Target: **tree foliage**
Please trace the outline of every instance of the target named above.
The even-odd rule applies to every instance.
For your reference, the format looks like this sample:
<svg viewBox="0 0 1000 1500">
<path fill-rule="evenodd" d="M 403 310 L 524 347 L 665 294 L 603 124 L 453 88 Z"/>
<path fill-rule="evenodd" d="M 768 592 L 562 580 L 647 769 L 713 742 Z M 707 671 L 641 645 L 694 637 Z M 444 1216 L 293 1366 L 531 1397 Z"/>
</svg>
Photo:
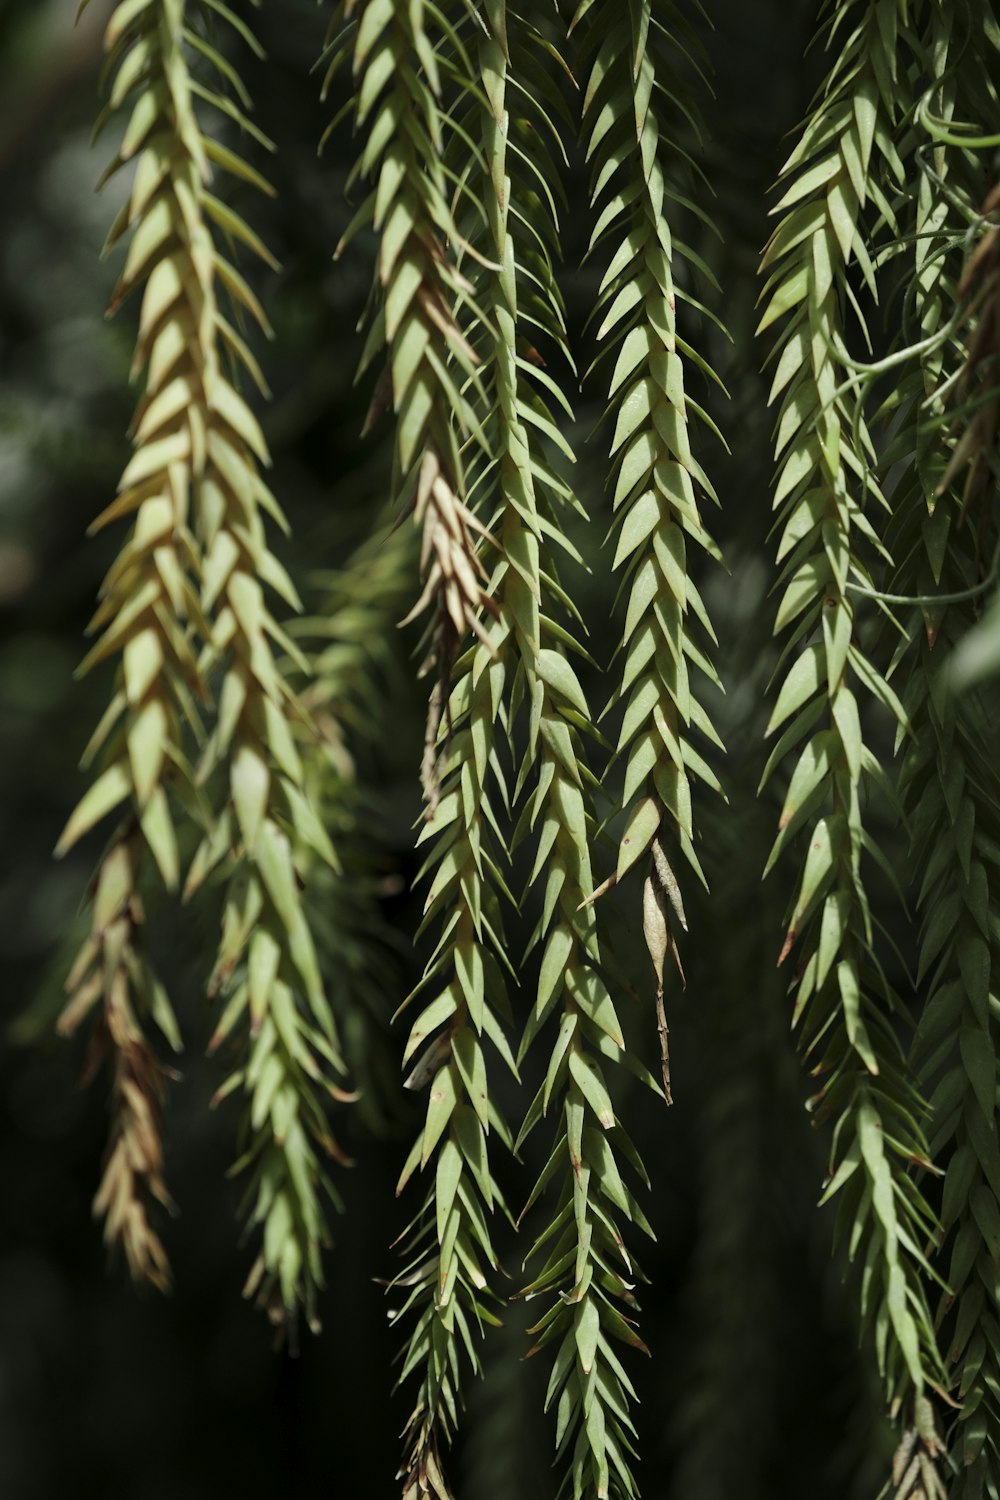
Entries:
<svg viewBox="0 0 1000 1500">
<path fill-rule="evenodd" d="M 816 1189 L 896 1438 L 888 1485 L 898 1500 L 1000 1498 L 1000 1224 L 995 969 L 1000 829 L 992 698 L 1000 655 L 1000 536 L 996 522 L 1000 260 L 993 167 L 1000 32 L 986 0 L 829 0 L 817 18 L 816 92 L 781 167 L 759 271 L 758 368 L 729 404 L 720 374 L 738 277 L 714 227 L 734 186 L 714 147 L 707 18 L 696 0 L 345 0 L 325 6 L 312 86 L 328 118 L 314 180 L 352 205 L 329 276 L 364 258 L 371 275 L 357 375 L 388 462 L 355 549 L 331 548 L 322 578 L 292 579 L 272 538 L 296 503 L 270 488 L 262 411 L 271 257 L 255 225 L 253 196 L 283 189 L 240 73 L 258 47 L 253 8 L 211 0 L 123 0 L 109 15 L 101 127 L 117 132 L 106 180 L 129 173 L 106 247 L 127 246 L 110 310 L 135 324 L 133 450 L 94 531 L 115 525 L 119 549 L 102 586 L 85 670 L 113 663 L 112 696 L 84 756 L 92 777 L 59 839 L 62 855 L 101 825 L 105 835 L 59 1029 L 91 1024 L 94 1060 L 111 1059 L 111 1136 L 95 1207 L 135 1278 L 167 1287 L 163 1129 L 172 1079 L 152 1030 L 179 1049 L 191 1000 L 171 1008 L 147 932 L 178 891 L 192 913 L 221 903 L 221 937 L 206 985 L 226 1071 L 215 1100 L 240 1099 L 238 1162 L 255 1254 L 247 1284 L 282 1330 L 317 1329 L 347 1131 L 406 1131 L 389 1016 L 406 1015 L 401 1064 L 420 1119 L 398 1162 L 399 1262 L 387 1279 L 407 1413 L 399 1475 L 405 1500 L 456 1494 L 449 1464 L 473 1376 L 488 1368 L 495 1330 L 527 1303 L 560 1494 L 637 1497 L 640 1259 L 656 1218 L 646 1166 L 690 1083 L 668 1049 L 668 1013 L 713 943 L 739 1003 L 702 991 L 718 1059 L 708 1122 L 707 1207 L 691 1283 L 697 1317 L 748 1264 L 765 1303 L 780 1302 L 766 1254 L 742 1262 L 760 1161 L 727 1205 L 726 1163 L 746 1132 L 772 1142 L 765 1075 L 782 1002 L 762 966 L 776 960 L 828 1163 Z M 767 573 L 775 648 L 748 622 L 757 656 L 727 707 L 717 620 L 732 618 L 714 526 L 741 505 L 736 464 L 768 405 L 773 413 L 773 524 Z M 378 763 L 398 704 L 417 691 L 424 730 L 411 749 L 419 924 L 403 932 L 387 915 Z M 686 1472 L 696 1484 L 725 1465 L 705 1440 L 707 1354 L 669 1422 L 693 1435 Z M 567 233 L 581 238 L 592 322 L 582 331 L 567 311 Z M 734 872 L 773 811 L 773 844 L 746 887 Z M 393 644 L 398 619 L 422 631 L 408 671 Z M 589 570 L 618 589 L 614 608 L 595 619 Z M 719 1296 L 720 1327 L 751 1349 L 745 1319 Z M 422 971 L 408 995 L 401 952 L 415 943 Z M 604 415 L 587 437 L 575 412 L 594 400 Z M 764 764 L 756 808 L 742 786 Z"/>
</svg>

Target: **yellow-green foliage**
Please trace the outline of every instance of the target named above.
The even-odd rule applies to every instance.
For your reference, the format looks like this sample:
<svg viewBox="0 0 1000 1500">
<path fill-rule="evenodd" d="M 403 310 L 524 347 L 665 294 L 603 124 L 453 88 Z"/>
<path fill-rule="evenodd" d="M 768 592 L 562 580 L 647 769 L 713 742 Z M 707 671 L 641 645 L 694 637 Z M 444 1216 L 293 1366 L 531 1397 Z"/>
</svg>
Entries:
<svg viewBox="0 0 1000 1500">
<path fill-rule="evenodd" d="M 789 632 L 769 733 L 781 730 L 764 777 L 795 754 L 771 864 L 805 832 L 806 850 L 780 959 L 798 951 L 794 1019 L 803 1049 L 825 1078 L 812 1106 L 817 1116 L 836 1122 L 826 1199 L 841 1194 L 840 1214 L 854 1255 L 866 1264 L 863 1311 L 873 1325 L 890 1403 L 909 1408 L 944 1377 L 927 1295 L 925 1245 L 935 1217 L 906 1164 L 927 1159 L 924 1110 L 906 1069 L 893 1021 L 898 1006 L 876 953 L 863 857 L 869 848 L 863 801 L 885 776 L 866 741 L 861 712 L 866 695 L 903 716 L 895 694 L 869 660 L 860 632 L 861 604 L 852 586 L 870 584 L 869 561 L 884 554 L 875 532 L 886 502 L 868 467 L 875 452 L 854 393 L 841 391 L 850 307 L 858 303 L 848 275 L 853 264 L 875 295 L 866 206 L 878 156 L 895 182 L 902 177 L 894 137 L 900 115 L 893 83 L 911 67 L 904 5 L 862 0 L 836 10 L 837 63 L 783 171 L 779 222 L 764 253 L 765 309 L 760 327 L 779 329 L 771 400 L 779 399 L 776 436 L 780 585 L 776 630 Z M 935 1445 L 921 1404 L 915 1419 L 932 1453 Z"/>
</svg>

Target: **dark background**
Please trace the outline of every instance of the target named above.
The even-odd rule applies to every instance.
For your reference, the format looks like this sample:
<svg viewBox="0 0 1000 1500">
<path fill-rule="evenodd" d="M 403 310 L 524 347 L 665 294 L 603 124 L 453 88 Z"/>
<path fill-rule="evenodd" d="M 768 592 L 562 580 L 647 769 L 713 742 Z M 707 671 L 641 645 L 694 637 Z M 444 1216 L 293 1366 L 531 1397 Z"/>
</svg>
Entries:
<svg viewBox="0 0 1000 1500">
<path fill-rule="evenodd" d="M 51 1030 L 100 834 L 57 865 L 50 850 L 84 784 L 76 762 L 110 686 L 103 671 L 74 681 L 87 618 L 121 530 L 87 541 L 84 530 L 112 494 L 127 452 L 132 308 L 110 323 L 102 316 L 116 268 L 98 257 L 120 190 L 92 191 L 112 144 L 88 145 L 100 70 L 100 3 L 74 32 L 71 0 L 0 0 L 0 972 L 5 992 L 0 1094 L 0 1493 L 4 1500 L 183 1500 L 391 1496 L 405 1399 L 394 1394 L 385 1294 L 374 1278 L 393 1274 L 392 1240 L 409 1216 L 392 1193 L 414 1121 L 400 1092 L 401 1132 L 373 1136 L 349 1113 L 339 1128 L 357 1163 L 346 1179 L 319 1339 L 306 1338 L 297 1357 L 272 1350 L 268 1325 L 239 1295 L 252 1253 L 238 1242 L 239 1187 L 224 1176 L 233 1154 L 234 1112 L 206 1110 L 222 1071 L 203 1056 L 213 1017 L 202 990 L 214 912 L 161 912 L 155 941 L 188 1041 L 169 1112 L 168 1174 L 181 1213 L 164 1230 L 177 1284 L 169 1298 L 133 1292 L 120 1265 L 109 1267 L 90 1211 L 107 1125 L 103 1084 L 76 1088 L 83 1044 L 58 1042 Z M 851 1500 L 877 1491 L 887 1444 L 868 1356 L 858 1351 L 853 1291 L 829 1256 L 830 1214 L 815 1212 L 826 1149 L 803 1110 L 807 1090 L 787 1036 L 788 1006 L 774 965 L 785 898 L 783 876 L 759 883 L 776 813 L 771 799 L 756 800 L 770 663 L 769 422 L 753 333 L 756 260 L 767 233 L 766 195 L 822 62 L 801 63 L 816 17 L 804 0 L 715 0 L 716 102 L 706 109 L 714 135 L 703 162 L 715 185 L 723 243 L 712 251 L 733 344 L 703 330 L 733 398 L 721 415 L 735 453 L 701 451 L 725 506 L 716 527 L 731 573 L 708 572 L 703 585 L 718 630 L 727 696 L 717 709 L 731 806 L 704 812 L 712 900 L 691 910 L 687 993 L 670 999 L 677 1105 L 670 1114 L 637 1092 L 622 1104 L 653 1176 L 642 1327 L 654 1359 L 636 1359 L 644 1500 Z M 337 266 L 330 253 L 347 218 L 342 196 L 350 142 L 342 133 L 320 163 L 314 148 L 329 115 L 308 72 L 322 44 L 324 16 L 310 0 L 265 0 L 258 23 L 270 64 L 239 59 L 262 126 L 278 143 L 279 202 L 245 205 L 284 267 L 262 285 L 278 337 L 263 353 L 275 399 L 266 416 L 277 491 L 295 526 L 282 554 L 308 592 L 311 568 L 341 566 L 381 510 L 387 479 L 384 443 L 358 440 L 370 387 L 351 388 L 371 249 L 362 239 Z M 454 1475 L 463 1496 L 491 1500 L 553 1496 L 552 1432 L 540 1409 L 545 1372 L 523 1363 L 525 1311 L 516 1303 L 504 1331 L 488 1341 L 486 1380 L 474 1386 Z M 383 796 L 386 865 L 404 891 L 415 870 L 411 826 L 419 801 L 420 694 L 402 674 L 365 775 Z M 579 493 L 595 519 L 580 543 L 596 572 L 578 585 L 597 660 L 609 662 L 611 584 L 598 550 L 607 525 L 602 431 L 585 447 L 601 409 L 598 387 L 578 400 Z M 628 1004 L 635 1035 L 656 1048 L 645 956 L 632 895 L 609 918 L 640 998 Z M 566 221 L 564 290 L 582 351 L 594 272 L 578 270 L 588 234 L 584 217 Z M 387 897 L 386 914 L 403 937 L 416 926 L 418 903 L 406 894 Z M 420 965 L 402 943 L 395 1006 Z M 520 1253 L 507 1237 L 503 1258 L 516 1288 Z M 525 1196 L 527 1174 L 509 1179 L 512 1203 Z M 396 652 L 404 668 L 415 641 L 400 635 Z M 580 161 L 570 202 L 586 202 Z"/>
</svg>

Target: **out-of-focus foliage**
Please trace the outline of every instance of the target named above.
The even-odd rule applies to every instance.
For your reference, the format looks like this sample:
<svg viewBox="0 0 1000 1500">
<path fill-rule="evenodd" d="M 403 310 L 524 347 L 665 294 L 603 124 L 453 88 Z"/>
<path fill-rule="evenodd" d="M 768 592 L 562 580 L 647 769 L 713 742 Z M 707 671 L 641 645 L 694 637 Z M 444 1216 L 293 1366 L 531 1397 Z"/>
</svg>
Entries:
<svg viewBox="0 0 1000 1500">
<path fill-rule="evenodd" d="M 505 1496 L 874 1497 L 892 1471 L 899 1500 L 998 1496 L 995 880 L 1000 859 L 993 682 L 996 574 L 996 24 L 982 0 L 858 0 L 696 4 L 389 0 L 128 0 L 102 86 L 113 101 L 98 150 L 144 160 L 92 194 L 102 166 L 89 146 L 110 4 L 0 0 L 0 765 L 4 862 L 0 929 L 8 1002 L 0 1081 L 0 1492 L 17 1497 L 325 1494 Z M 119 708 L 93 770 L 109 794 L 89 804 L 77 757 L 110 700 Z M 102 579 L 104 647 L 89 672 L 73 676 Z M 284 1333 L 278 1352 L 239 1290 L 248 1274 Z M 110 224 L 132 228 L 132 250 L 99 257 Z M 69 972 L 71 1016 L 92 1039 L 57 1037 Z M 85 808 L 58 864 L 50 853 L 80 797 Z M 103 318 L 119 278 L 146 291 Z M 251 1197 L 228 1171 L 240 1130 Z M 139 1276 L 172 1292 L 130 1291 L 117 1246 Z M 89 1214 L 97 1183 L 113 1274 Z M 119 519 L 84 539 L 120 486 Z M 89 829 L 112 794 L 124 824 Z M 335 1207 L 320 1205 L 332 1151 Z"/>
</svg>

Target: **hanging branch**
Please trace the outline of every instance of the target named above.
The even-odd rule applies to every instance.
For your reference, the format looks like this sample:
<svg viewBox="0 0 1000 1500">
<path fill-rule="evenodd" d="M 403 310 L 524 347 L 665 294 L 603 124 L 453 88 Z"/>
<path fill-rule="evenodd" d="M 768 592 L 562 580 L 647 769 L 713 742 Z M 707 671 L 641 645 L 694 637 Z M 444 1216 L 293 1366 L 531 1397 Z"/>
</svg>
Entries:
<svg viewBox="0 0 1000 1500">
<path fill-rule="evenodd" d="M 484 530 L 467 503 L 462 445 L 471 435 L 482 442 L 481 430 L 448 365 L 453 361 L 466 376 L 474 375 L 476 358 L 455 317 L 455 304 L 464 300 L 471 288 L 455 264 L 453 215 L 442 161 L 451 124 L 442 96 L 442 71 L 461 70 L 460 94 L 470 83 L 468 62 L 454 28 L 464 15 L 464 5 L 454 3 L 439 9 L 420 0 L 405 9 L 368 0 L 340 0 L 332 22 L 324 96 L 344 58 L 351 56 L 355 91 L 350 105 L 356 130 L 367 129 L 367 146 L 355 164 L 348 186 L 359 176 L 376 184 L 354 217 L 337 250 L 338 257 L 360 228 L 370 226 L 380 235 L 376 284 L 382 296 L 372 323 L 358 375 L 384 349 L 388 357 L 387 375 L 395 423 L 393 494 L 397 504 L 420 527 L 423 591 L 407 620 L 431 610 L 423 672 L 435 672 L 425 743 L 433 748 L 447 695 L 450 670 L 468 634 L 486 639 L 480 617 L 494 608 L 483 587 L 487 576 L 475 543 Z M 423 781 L 428 816 L 433 814 L 440 792 L 434 753 L 425 762 Z M 389 394 L 380 381 L 368 420 L 375 421 Z M 443 39 L 448 55 L 441 58 L 431 38 L 432 28 Z"/>
<path fill-rule="evenodd" d="M 722 746 L 690 679 L 693 666 L 718 687 L 717 671 L 697 640 L 702 630 L 717 645 L 701 596 L 688 571 L 687 538 L 721 561 L 699 513 L 695 487 L 718 499 L 691 450 L 689 415 L 714 425 L 685 389 L 692 365 L 718 381 L 710 367 L 677 331 L 676 303 L 694 300 L 675 284 L 675 252 L 670 223 L 680 205 L 710 223 L 684 191 L 695 168 L 685 147 L 660 132 L 669 117 L 676 138 L 686 115 L 700 136 L 700 122 L 686 99 L 681 73 L 688 58 L 689 29 L 673 6 L 655 18 L 648 0 L 633 0 L 627 13 L 615 1 L 587 10 L 580 51 L 592 58 L 584 108 L 588 158 L 593 166 L 594 208 L 601 210 L 591 239 L 591 252 L 611 234 L 612 248 L 597 304 L 605 312 L 597 336 L 616 357 L 606 414 L 616 419 L 611 451 L 617 466 L 614 501 L 619 521 L 614 567 L 626 566 L 622 588 L 627 598 L 620 699 L 626 705 L 617 749 L 626 760 L 622 802 L 624 825 L 615 872 L 603 888 L 613 885 L 643 858 L 648 866 L 643 892 L 643 926 L 657 982 L 657 1011 L 665 1092 L 672 1103 L 662 967 L 669 954 L 683 979 L 675 932 L 688 927 L 674 865 L 678 849 L 701 882 L 705 883 L 694 840 L 692 780 L 722 792 L 718 779 L 696 746 L 700 737 Z M 677 254 L 712 277 L 695 252 L 681 247 Z"/>
<path fill-rule="evenodd" d="M 467 19 L 464 6 L 387 6 L 364 0 L 339 7 L 331 41 L 327 87 L 344 57 L 352 58 L 355 95 L 350 107 L 367 140 L 354 170 L 375 183 L 341 245 L 364 223 L 379 234 L 377 285 L 380 297 L 361 368 L 384 347 L 395 418 L 394 495 L 421 528 L 423 593 L 410 617 L 432 608 L 425 671 L 435 670 L 425 741 L 424 775 L 428 891 L 421 930 L 433 930 L 437 942 L 417 992 L 424 1002 L 410 1030 L 403 1060 L 416 1063 L 406 1086 L 430 1090 L 425 1121 L 400 1177 L 399 1193 L 416 1170 L 435 1169 L 421 1208 L 402 1236 L 404 1265 L 392 1286 L 404 1296 L 393 1320 L 410 1324 L 399 1381 L 417 1383 L 417 1396 L 404 1431 L 403 1495 L 408 1500 L 432 1491 L 448 1500 L 443 1454 L 460 1420 L 462 1349 L 476 1372 L 482 1323 L 498 1321 L 488 1304 L 488 1276 L 499 1269 L 489 1220 L 502 1204 L 486 1149 L 491 1128 L 509 1148 L 510 1136 L 492 1098 L 484 1036 L 515 1067 L 506 1037 L 508 957 L 499 898 L 509 895 L 500 870 L 503 846 L 494 801 L 505 812 L 511 799 L 490 742 L 504 690 L 499 648 L 509 627 L 475 542 L 489 533 L 472 508 L 465 448 L 470 439 L 486 446 L 470 393 L 479 391 L 479 358 L 459 322 L 463 307 L 478 328 L 481 315 L 470 302 L 471 284 L 456 264 L 462 242 L 455 217 L 469 208 L 469 190 L 459 181 L 454 206 L 448 200 L 445 162 L 455 150 L 466 166 L 473 149 L 457 124 L 457 113 L 474 93 L 475 67 L 466 49 Z M 373 414 L 384 399 L 381 382 L 373 402 Z"/>
<path fill-rule="evenodd" d="M 892 134 L 915 71 L 904 6 L 892 0 L 842 0 L 831 10 L 829 37 L 837 59 L 783 173 L 782 218 L 764 253 L 766 309 L 759 330 L 779 325 L 772 399 L 781 396 L 775 447 L 779 463 L 775 495 L 784 588 L 775 629 L 788 632 L 770 733 L 782 728 L 764 777 L 797 752 L 769 868 L 803 830 L 807 845 L 780 963 L 797 947 L 794 1023 L 814 1075 L 825 1080 L 811 1104 L 816 1120 L 834 1122 L 827 1200 L 840 1197 L 838 1231 L 863 1267 L 862 1315 L 872 1329 L 891 1413 L 916 1424 L 930 1458 L 937 1447 L 926 1394 L 945 1382 L 926 1293 L 931 1271 L 922 1248 L 935 1228 L 932 1212 L 916 1185 L 909 1166 L 927 1159 L 924 1103 L 904 1062 L 897 1036 L 898 1004 L 872 947 L 873 929 L 861 854 L 879 854 L 862 822 L 862 799 L 885 779 L 864 739 L 860 706 L 871 699 L 904 718 L 896 697 L 862 648 L 852 582 L 871 588 L 866 559 L 881 552 L 869 512 L 886 504 L 868 470 L 873 448 L 860 409 L 842 390 L 838 357 L 846 353 L 846 305 L 864 322 L 847 269 L 854 259 L 873 298 L 878 292 L 866 242 L 863 213 L 870 200 L 891 226 L 894 218 L 878 178 L 904 181 Z"/>
<path fill-rule="evenodd" d="M 560 1017 L 546 1076 L 521 1128 L 520 1141 L 550 1112 L 556 1129 L 552 1152 L 524 1212 L 552 1185 L 557 1197 L 529 1256 L 539 1266 L 522 1296 L 544 1299 L 545 1309 L 532 1328 L 534 1353 L 549 1347 L 553 1363 L 545 1407 L 556 1407 L 556 1457 L 575 1493 L 633 1493 L 629 1464 L 634 1430 L 628 1409 L 635 1390 L 615 1351 L 614 1340 L 644 1349 L 632 1323 L 634 1267 L 617 1221 L 622 1216 L 649 1230 L 616 1162 L 618 1149 L 642 1172 L 641 1164 L 615 1115 L 605 1076 L 606 1064 L 624 1062 L 649 1079 L 628 1054 L 600 962 L 589 846 L 594 835 L 593 790 L 581 732 L 592 720 L 570 653 L 585 656 L 572 630 L 580 617 L 554 573 L 554 543 L 580 561 L 565 535 L 567 507 L 578 504 L 557 471 L 558 454 L 571 459 L 551 403 L 573 415 L 557 381 L 547 373 L 545 351 L 568 358 L 561 300 L 552 267 L 558 252 L 558 191 L 564 110 L 543 61 L 554 54 L 529 12 L 496 0 L 485 7 L 491 34 L 480 43 L 481 74 L 489 110 L 480 129 L 489 177 L 483 188 L 490 236 L 484 251 L 502 267 L 499 275 L 471 277 L 498 335 L 484 376 L 491 418 L 484 423 L 497 461 L 481 478 L 499 491 L 495 530 L 504 550 L 494 587 L 512 631 L 498 655 L 512 678 L 511 701 L 527 710 L 527 746 L 510 716 L 507 733 L 512 753 L 522 759 L 514 793 L 525 798 L 513 845 L 531 839 L 534 852 L 528 888 L 538 887 L 542 911 L 528 947 L 541 952 L 537 992 L 520 1041 L 522 1057 L 551 1018 Z M 563 607 L 570 629 L 548 614 L 554 602 Z"/>
<path fill-rule="evenodd" d="M 230 800 L 213 816 L 186 883 L 190 895 L 221 860 L 228 862 L 223 942 L 209 989 L 229 997 L 215 1042 L 243 1023 L 247 1061 L 228 1080 L 223 1093 L 242 1087 L 249 1096 L 244 1163 L 255 1163 L 255 1221 L 264 1225 L 264 1245 L 251 1281 L 260 1281 L 277 1317 L 303 1303 L 312 1319 L 323 1231 L 317 1192 L 323 1179 L 317 1149 L 333 1151 L 320 1101 L 326 1069 L 339 1067 L 335 1038 L 298 892 L 289 834 L 331 856 L 328 843 L 305 800 L 290 725 L 298 711 L 275 663 L 271 642 L 291 648 L 265 601 L 265 583 L 295 608 L 296 592 L 266 543 L 262 514 L 281 515 L 258 470 L 268 457 L 259 425 L 234 383 L 240 370 L 264 387 L 254 356 L 220 306 L 220 294 L 266 325 L 261 306 L 238 270 L 215 247 L 217 232 L 270 260 L 253 231 L 209 187 L 216 169 L 270 192 L 260 175 L 235 152 L 203 131 L 194 106 L 199 99 L 259 137 L 242 109 L 246 96 L 230 64 L 215 50 L 181 0 L 123 4 L 112 21 L 112 40 L 120 65 L 113 103 L 133 84 L 142 87 L 112 171 L 139 158 L 132 194 L 112 234 L 137 225 L 117 299 L 146 279 L 135 368 L 147 370 L 147 389 L 135 432 L 140 444 L 112 514 L 140 507 L 133 548 L 163 582 L 112 575 L 128 602 L 119 618 L 135 639 L 126 648 L 125 697 L 143 707 L 142 740 L 130 755 L 144 777 L 139 822 L 170 885 L 176 880 L 177 853 L 159 775 L 165 765 L 181 790 L 189 779 L 167 706 L 157 699 L 157 671 L 183 671 L 204 696 L 219 671 L 218 714 L 201 756 L 199 783 L 221 771 Z M 220 6 L 204 11 L 252 41 L 246 26 Z M 203 644 L 196 663 L 184 620 Z M 196 560 L 201 599 L 191 596 L 192 559 Z M 216 77 L 239 96 L 235 101 L 212 85 Z M 191 72 L 196 59 L 207 81 Z"/>
<path fill-rule="evenodd" d="M 114 312 L 131 292 L 143 291 L 133 374 L 146 376 L 132 427 L 133 452 L 114 499 L 90 530 L 134 515 L 128 538 L 102 584 L 101 602 L 89 629 L 102 632 L 80 671 L 110 659 L 118 662 L 113 697 L 86 751 L 85 765 L 97 758 L 101 770 L 68 822 L 55 852 L 62 855 L 96 824 L 124 804 L 128 808 L 94 878 L 90 931 L 66 983 L 71 999 L 60 1024 L 68 1033 L 99 1005 L 99 1049 L 109 1054 L 115 1079 L 111 1150 L 94 1210 L 105 1215 L 105 1238 L 123 1244 L 133 1276 L 164 1286 L 169 1278 L 165 1251 L 149 1220 L 150 1199 L 166 1203 L 158 1119 L 164 1075 L 141 1029 L 151 1014 L 174 1046 L 180 1042 L 167 998 L 143 950 L 140 872 L 149 862 L 168 891 L 179 884 L 179 856 L 171 794 L 190 811 L 195 793 L 184 744 L 184 727 L 199 728 L 194 701 L 203 689 L 189 634 L 202 621 L 196 586 L 202 558 L 191 528 L 193 460 L 204 443 L 203 430 L 185 404 L 210 358 L 209 342 L 196 314 L 201 261 L 200 222 L 192 213 L 192 186 L 208 168 L 204 141 L 193 123 L 181 0 L 150 0 L 117 7 L 104 35 L 111 72 L 108 100 L 97 127 L 131 107 L 120 149 L 101 181 L 134 162 L 133 187 L 108 236 L 107 251 L 129 234 L 129 250 L 110 305 Z"/>
<path fill-rule="evenodd" d="M 915 652 L 905 699 L 913 732 L 900 771 L 900 801 L 912 828 L 912 861 L 920 880 L 921 944 L 917 979 L 927 984 L 927 998 L 917 1030 L 913 1059 L 930 1094 L 932 1121 L 930 1148 L 934 1160 L 946 1165 L 938 1243 L 949 1251 L 938 1268 L 947 1282 L 938 1313 L 943 1348 L 958 1377 L 954 1395 L 962 1406 L 948 1443 L 959 1469 L 951 1490 L 953 1500 L 971 1500 L 1000 1486 L 1000 1312 L 995 1269 L 996 1202 L 1000 1192 L 1000 1150 L 997 1127 L 997 1022 L 991 1005 L 992 979 L 1000 962 L 996 933 L 1000 927 L 1000 802 L 996 795 L 989 706 L 973 691 L 956 700 L 949 690 L 949 653 L 966 632 L 972 612 L 968 604 L 922 609 L 911 631 Z M 920 543 L 894 581 L 902 590 L 923 592 L 937 586 L 962 586 L 978 569 L 978 546 L 971 515 L 961 524 L 961 498 L 949 488 L 929 514 L 924 487 L 930 469 L 940 481 L 942 464 L 933 460 L 917 474 L 901 526 L 901 544 Z M 1000 539 L 995 521 L 985 518 L 981 534 Z M 938 521 L 937 511 L 946 508 L 952 513 Z"/>
<path fill-rule="evenodd" d="M 945 1170 L 938 1237 L 940 1274 L 947 1279 L 936 1316 L 959 1410 L 948 1436 L 953 1469 L 951 1500 L 968 1500 L 1000 1490 L 1000 1316 L 995 1264 L 1000 1162 L 997 1121 L 997 1023 L 990 991 L 1000 958 L 997 941 L 1000 894 L 1000 800 L 997 796 L 989 705 L 974 690 L 958 696 L 951 690 L 953 653 L 976 619 L 975 583 L 1000 543 L 988 470 L 989 425 L 977 431 L 983 407 L 956 433 L 947 393 L 958 352 L 953 338 L 943 338 L 964 293 L 963 253 L 981 187 L 978 154 L 962 144 L 963 122 L 990 119 L 996 39 L 988 7 L 935 5 L 924 21 L 927 73 L 939 82 L 917 116 L 915 164 L 919 182 L 913 226 L 913 267 L 905 260 L 917 337 L 927 352 L 894 377 L 882 403 L 879 420 L 897 435 L 882 458 L 882 468 L 899 476 L 891 493 L 893 551 L 902 561 L 892 581 L 893 593 L 924 601 L 911 607 L 897 654 L 896 673 L 907 672 L 904 699 L 910 730 L 899 770 L 899 800 L 911 832 L 911 870 L 922 927 L 916 982 L 926 990 L 911 1057 L 931 1102 L 930 1150 Z M 929 1479 L 927 1447 L 907 1432 L 895 1463 L 900 1500 L 947 1493 Z M 973 464 L 961 492 L 956 483 L 966 462 Z M 980 306 L 990 341 L 988 294 Z M 965 380 L 976 379 L 970 350 Z"/>
</svg>

